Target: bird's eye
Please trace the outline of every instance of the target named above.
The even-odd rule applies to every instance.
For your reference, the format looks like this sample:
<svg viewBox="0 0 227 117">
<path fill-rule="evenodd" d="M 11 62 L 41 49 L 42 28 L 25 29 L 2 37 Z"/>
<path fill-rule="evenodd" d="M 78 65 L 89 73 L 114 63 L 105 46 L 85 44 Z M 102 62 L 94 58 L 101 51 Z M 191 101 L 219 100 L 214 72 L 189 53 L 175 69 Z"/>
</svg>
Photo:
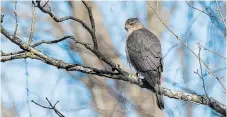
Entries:
<svg viewBox="0 0 227 117">
<path fill-rule="evenodd" d="M 127 30 L 129 29 L 125 27 L 126 32 Z"/>
<path fill-rule="evenodd" d="M 130 22 L 129 25 L 132 25 L 134 23 Z"/>
</svg>

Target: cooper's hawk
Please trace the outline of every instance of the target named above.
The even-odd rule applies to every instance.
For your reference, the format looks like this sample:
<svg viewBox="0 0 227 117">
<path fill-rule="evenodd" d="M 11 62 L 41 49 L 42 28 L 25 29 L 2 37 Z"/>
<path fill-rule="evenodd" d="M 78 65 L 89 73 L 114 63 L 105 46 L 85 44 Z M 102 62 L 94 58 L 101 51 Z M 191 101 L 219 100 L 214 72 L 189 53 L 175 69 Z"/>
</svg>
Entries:
<svg viewBox="0 0 227 117">
<path fill-rule="evenodd" d="M 145 28 L 143 26 L 137 18 L 131 18 L 126 21 L 125 26 L 126 31 L 128 32 L 127 36 L 126 45 L 126 53 L 128 62 L 134 67 L 137 72 L 138 73 L 142 75 L 154 91 L 156 94 L 157 101 L 156 101 L 158 106 L 160 109 L 164 109 L 163 95 L 161 89 L 160 84 L 161 72 L 163 71 L 162 60 L 161 46 L 160 41 L 157 36 Z"/>
</svg>

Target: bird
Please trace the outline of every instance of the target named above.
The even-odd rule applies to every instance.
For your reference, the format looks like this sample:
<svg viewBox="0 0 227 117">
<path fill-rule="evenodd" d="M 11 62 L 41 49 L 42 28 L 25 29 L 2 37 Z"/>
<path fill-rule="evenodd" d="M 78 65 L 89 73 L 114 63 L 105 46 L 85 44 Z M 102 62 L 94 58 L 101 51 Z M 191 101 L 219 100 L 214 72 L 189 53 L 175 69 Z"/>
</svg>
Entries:
<svg viewBox="0 0 227 117">
<path fill-rule="evenodd" d="M 125 47 L 126 55 L 128 63 L 134 67 L 137 73 L 137 74 L 142 75 L 142 76 L 149 85 L 151 89 L 153 89 L 154 93 L 156 94 L 157 106 L 162 110 L 164 109 L 164 105 L 163 94 L 161 90 L 161 83 L 160 85 L 161 73 L 163 72 L 163 68 L 162 53 L 161 44 L 159 38 L 153 33 L 144 27 L 141 23 L 138 18 L 130 18 L 126 20 L 125 25 L 125 29 L 127 32 L 126 45 Z"/>
</svg>

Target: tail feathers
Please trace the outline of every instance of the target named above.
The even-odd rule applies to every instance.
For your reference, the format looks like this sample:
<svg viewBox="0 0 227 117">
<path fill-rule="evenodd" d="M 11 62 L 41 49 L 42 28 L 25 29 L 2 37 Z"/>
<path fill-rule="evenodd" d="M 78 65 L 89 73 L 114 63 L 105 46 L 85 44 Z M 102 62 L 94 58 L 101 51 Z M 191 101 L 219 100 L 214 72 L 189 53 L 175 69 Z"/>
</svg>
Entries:
<svg viewBox="0 0 227 117">
<path fill-rule="evenodd" d="M 162 110 L 164 109 L 164 103 L 163 96 L 160 85 L 156 84 L 155 89 L 155 90 L 157 101 L 156 101 L 159 108 Z"/>
</svg>

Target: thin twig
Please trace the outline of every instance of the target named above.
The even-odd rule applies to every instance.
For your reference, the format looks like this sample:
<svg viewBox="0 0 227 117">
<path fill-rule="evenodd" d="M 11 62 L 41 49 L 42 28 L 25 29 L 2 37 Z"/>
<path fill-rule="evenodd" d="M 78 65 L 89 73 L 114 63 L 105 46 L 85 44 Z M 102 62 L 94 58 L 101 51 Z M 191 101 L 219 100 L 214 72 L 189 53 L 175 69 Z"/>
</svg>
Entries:
<svg viewBox="0 0 227 117">
<path fill-rule="evenodd" d="M 224 59 L 227 59 L 225 57 L 215 52 L 208 49 L 201 45 L 202 44 L 196 43 L 205 50 L 206 50 L 220 57 Z"/>
<path fill-rule="evenodd" d="M 208 16 L 210 17 L 214 17 L 218 19 L 220 21 L 222 21 L 220 18 L 215 15 L 211 15 L 205 12 L 205 8 L 204 10 L 197 9 L 199 8 L 194 7 L 191 5 L 189 4 L 191 3 L 187 3 L 189 2 L 185 0 L 185 1 L 190 8 L 191 6 L 191 8 L 201 12 L 202 13 L 203 13 Z"/>
<path fill-rule="evenodd" d="M 227 67 L 222 67 L 224 68 L 220 68 L 212 71 L 215 72 L 213 73 L 219 72 L 226 69 Z M 210 73 L 204 73 L 203 76 L 211 75 L 210 74 Z M 220 77 L 220 79 L 221 79 L 221 78 Z"/>
<path fill-rule="evenodd" d="M 49 41 L 43 40 L 40 41 L 30 46 L 34 48 L 43 44 L 53 44 L 63 41 L 67 39 L 72 39 L 75 37 L 71 36 L 65 36 L 59 39 Z M 10 56 L 15 55 L 26 52 L 23 50 L 20 51 L 8 53 L 5 53 L 1 51 L 1 56 Z"/>
<path fill-rule="evenodd" d="M 59 102 L 58 100 L 54 105 L 54 108 Z"/>
<path fill-rule="evenodd" d="M 190 48 L 188 47 L 186 43 L 175 34 L 168 26 L 164 23 L 160 17 L 152 7 L 148 1 L 148 4 L 153 11 L 159 19 L 164 26 L 173 34 L 176 38 L 177 39 L 187 48 L 188 48 L 191 53 L 196 56 L 196 58 L 200 59 L 199 58 L 198 55 Z M 216 78 L 223 88 L 225 93 L 226 93 L 227 89 L 226 91 L 225 85 L 223 85 L 223 84 L 218 76 L 215 75 L 210 69 L 206 63 L 202 60 L 201 59 L 202 64 L 207 68 L 208 72 Z"/>
<path fill-rule="evenodd" d="M 48 98 L 46 98 L 46 99 L 51 107 L 52 107 L 56 114 L 60 117 L 64 117 L 64 115 L 60 113 L 60 111 L 59 110 L 55 108 L 56 107 L 52 105 Z M 56 104 L 58 101 L 55 103 Z"/>
<path fill-rule="evenodd" d="M 54 109 L 51 107 L 44 106 L 32 100 L 31 101 L 31 102 L 43 108 L 48 109 Z"/>
<path fill-rule="evenodd" d="M 63 41 L 67 39 L 74 39 L 74 37 L 72 36 L 65 36 L 59 39 L 49 41 L 43 40 L 40 41 L 32 45 L 32 47 L 36 47 L 42 44 L 53 44 Z"/>
<path fill-rule="evenodd" d="M 202 70 L 201 57 L 200 52 L 201 54 L 201 48 L 202 47 L 198 46 L 199 47 L 199 51 L 198 55 L 199 57 L 200 71 L 201 76 L 198 74 L 202 80 L 203 84 L 202 86 L 203 86 L 204 91 L 206 95 L 207 96 L 208 96 L 206 91 L 204 78 L 203 75 Z"/>
<path fill-rule="evenodd" d="M 29 39 L 28 45 L 31 45 L 33 39 L 33 35 L 35 28 L 35 17 L 36 19 L 35 10 L 35 6 L 36 5 L 32 4 L 32 21 L 30 34 Z"/>
<path fill-rule="evenodd" d="M 35 6 L 38 7 L 42 12 L 46 13 L 57 22 L 62 22 L 68 20 L 73 20 L 79 23 L 91 34 L 92 38 L 93 38 L 94 35 L 92 34 L 93 32 L 91 28 L 89 28 L 89 26 L 82 20 L 78 18 L 71 16 L 67 16 L 59 18 L 58 18 L 50 11 L 41 6 L 41 2 L 40 4 L 41 1 L 36 1 L 37 5 Z"/>
<path fill-rule="evenodd" d="M 15 8 L 14 12 L 15 16 L 16 25 L 13 37 L 14 39 L 16 36 L 17 31 L 18 27 L 18 23 L 17 12 L 17 1 L 13 2 L 15 3 Z"/>
<path fill-rule="evenodd" d="M 47 0 L 43 6 L 44 8 L 49 2 L 49 0 Z"/>
<path fill-rule="evenodd" d="M 218 1 L 216 0 L 217 9 L 222 19 L 223 24 L 224 23 L 226 29 L 227 27 L 226 21 L 221 12 L 220 8 L 218 4 Z"/>
<path fill-rule="evenodd" d="M 90 35 L 93 35 L 92 38 L 94 45 L 94 49 L 98 49 L 98 44 L 97 39 L 95 33 L 96 29 L 95 28 L 95 23 L 92 13 L 91 6 L 90 6 L 85 2 L 87 1 L 82 1 L 82 2 L 87 9 L 90 21 L 92 28 L 92 34 Z"/>
<path fill-rule="evenodd" d="M 51 107 L 44 106 L 32 100 L 30 101 L 37 105 L 43 108 L 48 109 L 54 110 L 56 114 L 60 117 L 66 117 L 61 113 L 60 112 L 58 109 L 56 109 L 55 105 L 56 107 L 56 105 L 59 101 L 56 102 L 54 106 L 53 106 L 49 100 L 48 99 L 47 97 L 46 99 L 47 101 Z"/>
<path fill-rule="evenodd" d="M 82 1 L 82 2 L 85 6 L 87 9 L 89 16 L 91 25 L 94 32 L 95 32 L 96 28 L 95 27 L 95 23 L 92 12 L 91 7 L 92 6 L 90 6 L 85 2 L 87 1 Z"/>
</svg>

